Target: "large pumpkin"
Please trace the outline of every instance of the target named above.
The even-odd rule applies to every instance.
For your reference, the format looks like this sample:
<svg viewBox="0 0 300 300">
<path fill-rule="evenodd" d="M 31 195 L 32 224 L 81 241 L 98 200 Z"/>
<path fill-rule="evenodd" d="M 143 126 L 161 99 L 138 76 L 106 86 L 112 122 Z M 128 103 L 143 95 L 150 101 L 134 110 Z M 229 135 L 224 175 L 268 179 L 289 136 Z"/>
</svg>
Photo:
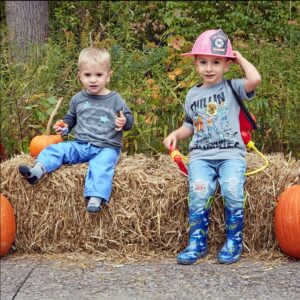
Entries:
<svg viewBox="0 0 300 300">
<path fill-rule="evenodd" d="M 300 259 L 300 185 L 294 185 L 285 190 L 279 197 L 277 205 L 275 211 L 275 235 L 280 247 L 283 252 L 292 257 Z"/>
<path fill-rule="evenodd" d="M 0 195 L 0 212 L 1 218 L 0 239 L 0 257 L 4 256 L 8 252 L 12 245 L 15 238 L 16 230 L 16 225 L 14 213 L 13 208 L 11 204 L 7 198 L 1 194 Z"/>
<path fill-rule="evenodd" d="M 32 156 L 36 158 L 41 151 L 48 146 L 52 144 L 56 144 L 63 141 L 62 137 L 59 135 L 50 135 L 51 126 L 53 119 L 56 114 L 61 103 L 63 99 L 64 98 L 60 98 L 57 103 L 48 121 L 46 131 L 44 135 L 39 135 L 34 137 L 31 141 L 29 147 L 29 151 L 31 155 Z"/>
</svg>

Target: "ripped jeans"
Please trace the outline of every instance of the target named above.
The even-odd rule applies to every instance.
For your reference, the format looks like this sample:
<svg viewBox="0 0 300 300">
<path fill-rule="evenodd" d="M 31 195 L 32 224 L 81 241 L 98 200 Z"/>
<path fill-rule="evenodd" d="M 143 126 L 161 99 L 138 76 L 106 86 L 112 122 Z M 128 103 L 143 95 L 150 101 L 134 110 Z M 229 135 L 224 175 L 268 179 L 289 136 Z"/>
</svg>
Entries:
<svg viewBox="0 0 300 300">
<path fill-rule="evenodd" d="M 244 202 L 244 189 L 246 166 L 246 161 L 242 159 L 227 159 L 225 160 L 195 160 L 189 163 L 189 182 L 190 210 L 195 211 L 200 211 L 207 208 L 208 202 L 214 194 L 217 186 L 217 181 L 220 184 L 222 197 L 224 198 L 226 208 L 231 209 L 243 208 Z"/>
</svg>

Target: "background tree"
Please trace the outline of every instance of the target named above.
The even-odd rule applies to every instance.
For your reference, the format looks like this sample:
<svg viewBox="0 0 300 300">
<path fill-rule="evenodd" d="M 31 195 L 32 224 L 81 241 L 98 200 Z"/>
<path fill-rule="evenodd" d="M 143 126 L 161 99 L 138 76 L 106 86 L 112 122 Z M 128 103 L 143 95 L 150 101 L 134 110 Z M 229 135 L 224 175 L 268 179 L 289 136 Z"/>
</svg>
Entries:
<svg viewBox="0 0 300 300">
<path fill-rule="evenodd" d="M 5 1 L 5 8 L 6 20 L 8 31 L 10 50 L 12 58 L 16 61 L 20 61 L 26 59 L 32 48 L 45 42 L 48 32 L 48 1 Z"/>
</svg>

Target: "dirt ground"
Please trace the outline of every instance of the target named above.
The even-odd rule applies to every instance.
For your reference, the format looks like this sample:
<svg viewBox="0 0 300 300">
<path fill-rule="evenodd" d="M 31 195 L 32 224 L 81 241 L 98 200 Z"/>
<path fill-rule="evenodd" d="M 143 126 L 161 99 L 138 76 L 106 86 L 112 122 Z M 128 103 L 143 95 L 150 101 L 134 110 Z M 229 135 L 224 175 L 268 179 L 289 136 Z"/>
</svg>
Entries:
<svg viewBox="0 0 300 300">
<path fill-rule="evenodd" d="M 81 299 L 125 299 L 211 299 L 300 299 L 300 261 L 289 259 L 281 259 L 273 262 L 243 257 L 238 263 L 230 265 L 221 265 L 216 262 L 215 257 L 210 256 L 191 266 L 178 265 L 174 259 L 164 258 L 141 261 L 113 261 L 93 256 L 86 256 L 74 254 L 67 254 L 63 255 L 38 255 L 24 256 L 8 255 L 1 259 L 1 300 L 68 299 L 76 300 Z"/>
</svg>

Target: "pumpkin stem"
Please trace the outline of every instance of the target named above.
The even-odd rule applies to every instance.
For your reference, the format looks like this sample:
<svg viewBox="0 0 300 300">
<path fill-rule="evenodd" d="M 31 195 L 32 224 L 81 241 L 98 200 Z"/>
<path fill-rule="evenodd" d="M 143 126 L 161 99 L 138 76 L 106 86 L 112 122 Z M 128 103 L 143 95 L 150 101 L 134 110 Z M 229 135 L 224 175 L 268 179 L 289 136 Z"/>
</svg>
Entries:
<svg viewBox="0 0 300 300">
<path fill-rule="evenodd" d="M 63 97 L 61 97 L 58 101 L 52 113 L 51 114 L 47 124 L 46 131 L 46 135 L 50 135 L 51 127 L 53 120 L 59 108 L 59 106 L 60 106 L 63 99 Z"/>
</svg>

